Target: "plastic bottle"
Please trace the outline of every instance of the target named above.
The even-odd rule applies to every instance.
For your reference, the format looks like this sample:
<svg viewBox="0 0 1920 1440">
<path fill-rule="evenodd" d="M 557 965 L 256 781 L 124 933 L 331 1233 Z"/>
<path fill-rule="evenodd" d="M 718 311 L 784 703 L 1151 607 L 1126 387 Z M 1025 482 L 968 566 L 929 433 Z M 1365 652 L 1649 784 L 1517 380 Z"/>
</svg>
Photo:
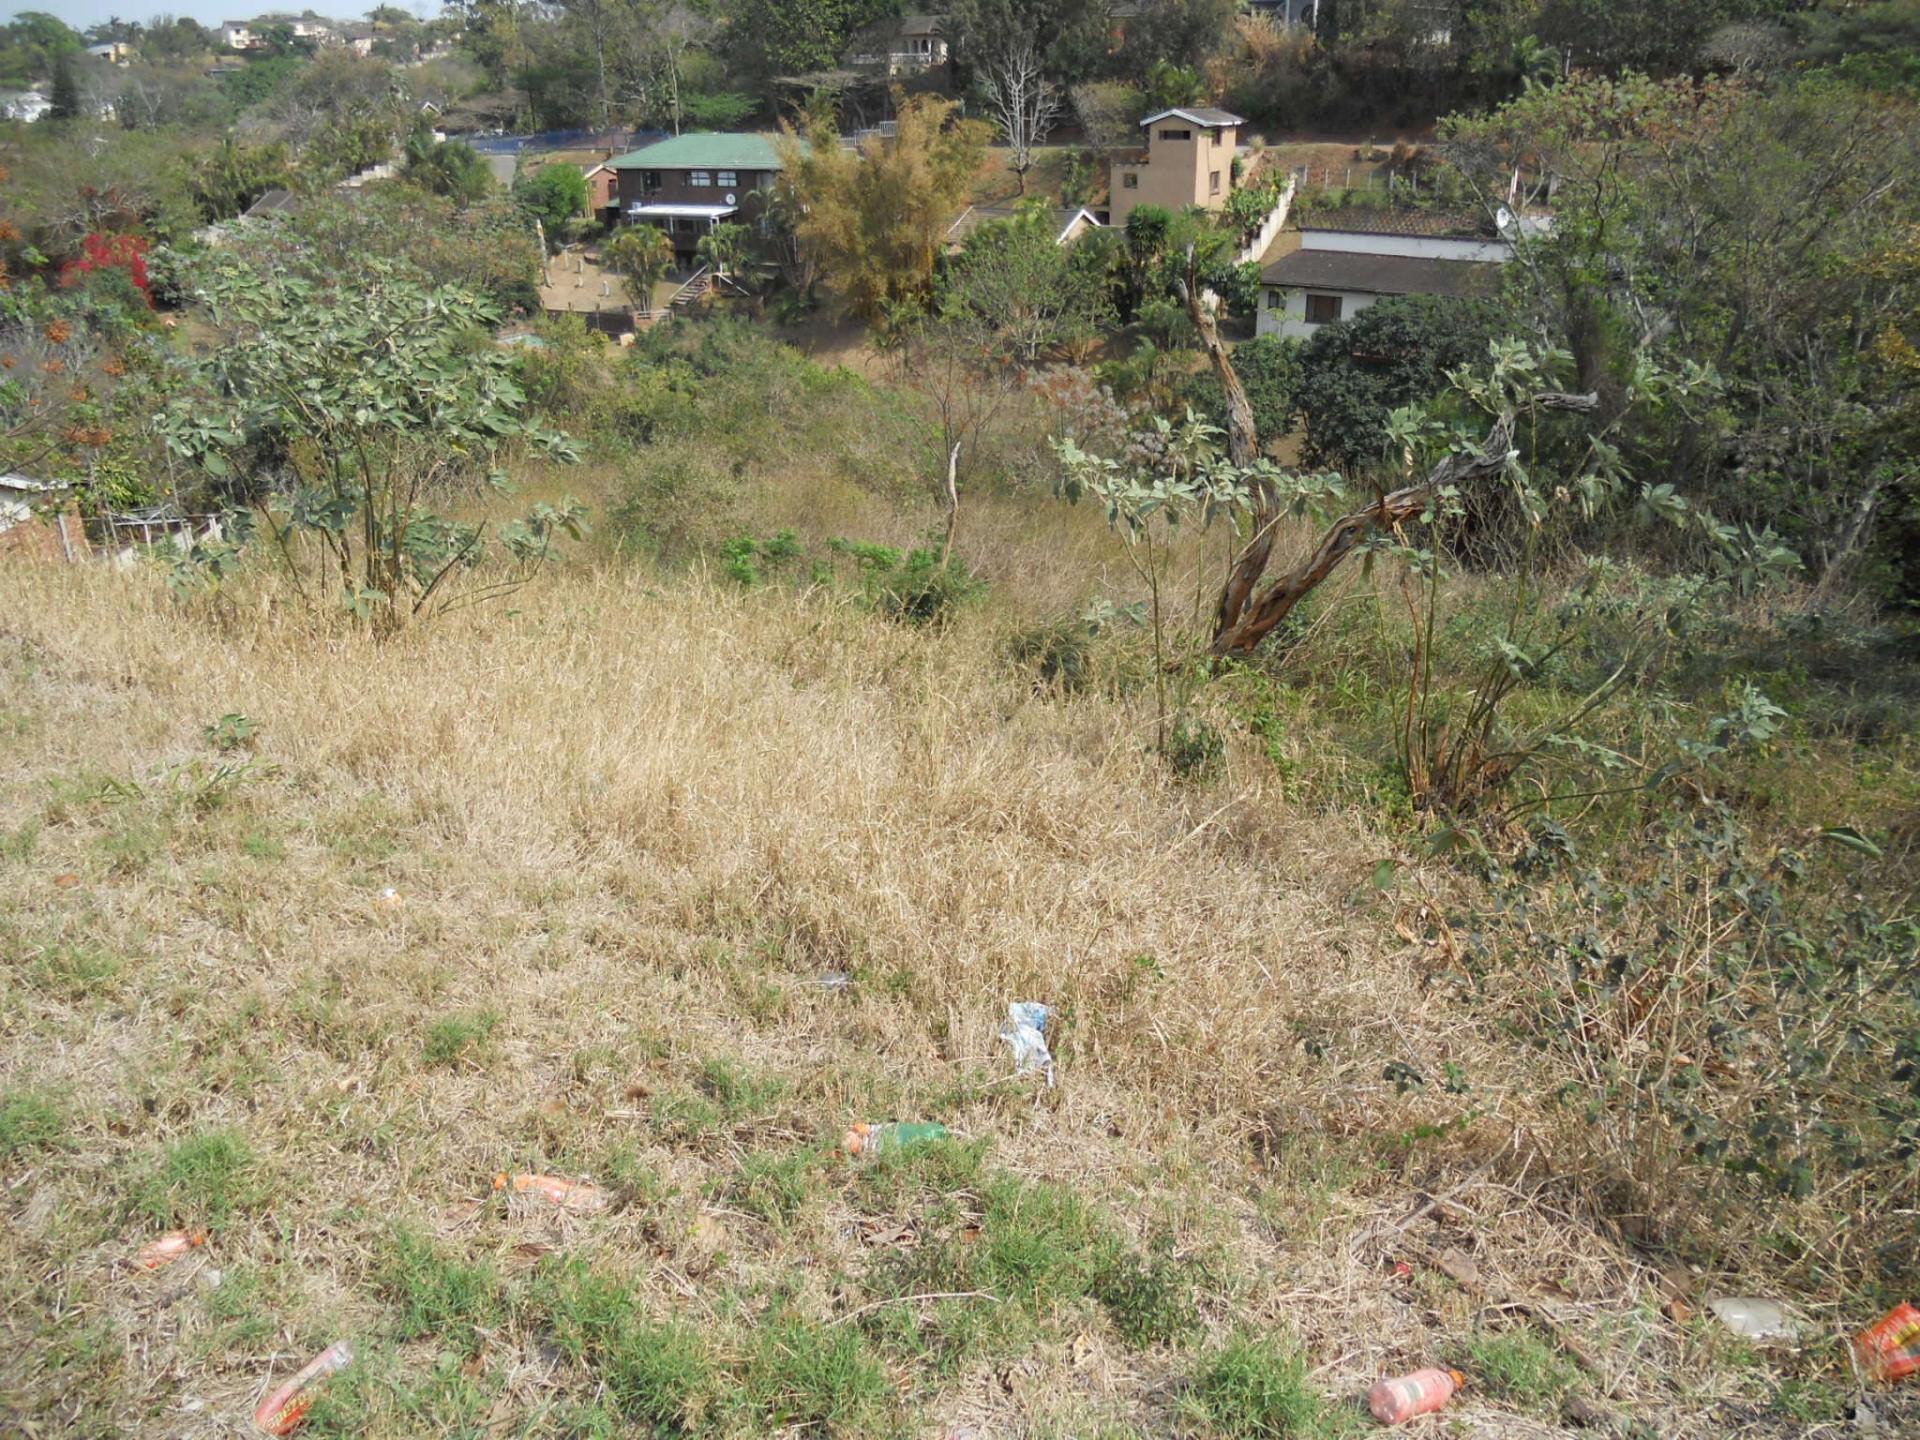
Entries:
<svg viewBox="0 0 1920 1440">
<path fill-rule="evenodd" d="M 606 1203 L 605 1194 L 587 1181 L 571 1181 L 560 1177 L 530 1173 L 509 1175 L 503 1172 L 495 1176 L 493 1184 L 496 1191 L 511 1189 L 514 1194 L 539 1196 L 559 1208 L 575 1211 L 591 1211 L 603 1208 Z"/>
<path fill-rule="evenodd" d="M 1386 1378 L 1375 1383 L 1368 1392 L 1367 1403 L 1374 1418 L 1385 1426 L 1397 1426 L 1417 1416 L 1439 1411 L 1465 1382 L 1460 1372 L 1435 1368 L 1425 1368 L 1397 1378 Z"/>
<path fill-rule="evenodd" d="M 1908 1302 L 1895 1307 L 1874 1324 L 1854 1337 L 1851 1344 L 1854 1357 L 1861 1371 L 1880 1383 L 1888 1384 L 1920 1374 L 1920 1310 Z"/>
<path fill-rule="evenodd" d="M 206 1231 L 174 1231 L 162 1236 L 140 1249 L 134 1257 L 134 1265 L 143 1270 L 155 1270 L 170 1264 L 194 1248 L 204 1244 L 207 1238 Z"/>
<path fill-rule="evenodd" d="M 342 1341 L 331 1345 L 262 1402 L 255 1411 L 254 1424 L 264 1433 L 274 1436 L 286 1436 L 303 1422 L 315 1399 L 314 1391 L 320 1382 L 348 1367 L 355 1358 L 350 1343 Z"/>
<path fill-rule="evenodd" d="M 910 1146 L 947 1138 L 949 1133 L 943 1125 L 936 1123 L 894 1123 L 873 1125 L 862 1122 L 854 1125 L 843 1137 L 842 1148 L 852 1155 L 897 1153 Z"/>
</svg>

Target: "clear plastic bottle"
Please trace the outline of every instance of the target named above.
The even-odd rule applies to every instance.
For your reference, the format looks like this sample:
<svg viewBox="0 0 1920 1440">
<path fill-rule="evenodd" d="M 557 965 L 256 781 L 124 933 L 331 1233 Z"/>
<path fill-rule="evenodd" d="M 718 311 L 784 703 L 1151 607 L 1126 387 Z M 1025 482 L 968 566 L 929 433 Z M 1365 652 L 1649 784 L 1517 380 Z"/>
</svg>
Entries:
<svg viewBox="0 0 1920 1440">
<path fill-rule="evenodd" d="M 949 1131 L 939 1123 L 901 1122 L 875 1125 L 862 1122 L 854 1125 L 843 1137 L 842 1148 L 852 1155 L 896 1153 L 914 1145 L 948 1138 Z"/>
<path fill-rule="evenodd" d="M 1425 1368 L 1400 1377 L 1383 1379 L 1375 1383 L 1368 1392 L 1367 1402 L 1373 1417 L 1383 1425 L 1395 1426 L 1415 1417 L 1440 1410 L 1464 1383 L 1464 1377 L 1459 1372 L 1434 1368 Z"/>
<path fill-rule="evenodd" d="M 141 1270 L 156 1270 L 172 1263 L 193 1249 L 204 1244 L 207 1238 L 206 1231 L 182 1231 L 171 1232 L 142 1247 L 134 1257 L 134 1264 Z"/>
<path fill-rule="evenodd" d="M 303 1422 L 315 1399 L 314 1390 L 321 1381 L 349 1367 L 355 1357 L 349 1342 L 341 1341 L 330 1346 L 259 1404 L 254 1415 L 254 1425 L 270 1436 L 286 1436 Z"/>
</svg>

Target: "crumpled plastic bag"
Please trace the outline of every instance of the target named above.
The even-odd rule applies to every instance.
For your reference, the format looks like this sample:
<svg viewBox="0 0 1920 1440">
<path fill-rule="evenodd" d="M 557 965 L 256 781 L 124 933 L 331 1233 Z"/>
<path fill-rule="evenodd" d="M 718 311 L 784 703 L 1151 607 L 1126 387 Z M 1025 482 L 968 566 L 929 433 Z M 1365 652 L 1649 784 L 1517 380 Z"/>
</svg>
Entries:
<svg viewBox="0 0 1920 1440">
<path fill-rule="evenodd" d="M 1000 1031 L 1000 1038 L 1011 1046 L 1016 1073 L 1025 1074 L 1038 1069 L 1044 1071 L 1050 1088 L 1054 1083 L 1054 1061 L 1044 1035 L 1051 1013 L 1049 1007 L 1039 1002 L 1014 1002 L 1009 1004 L 1007 1012 L 1008 1022 Z"/>
</svg>

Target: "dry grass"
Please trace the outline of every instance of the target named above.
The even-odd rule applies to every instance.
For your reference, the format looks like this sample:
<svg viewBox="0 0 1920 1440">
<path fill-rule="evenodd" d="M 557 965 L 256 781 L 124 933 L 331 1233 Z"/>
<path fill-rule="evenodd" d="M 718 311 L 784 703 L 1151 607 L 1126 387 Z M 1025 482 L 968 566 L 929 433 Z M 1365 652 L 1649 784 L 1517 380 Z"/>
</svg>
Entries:
<svg viewBox="0 0 1920 1440">
<path fill-rule="evenodd" d="M 931 1235 L 935 1221 L 909 1207 L 876 1231 L 861 1182 L 822 1151 L 855 1118 L 936 1118 L 989 1144 L 991 1172 L 1095 1200 L 1130 1243 L 1168 1246 L 1198 1283 L 1203 1333 L 1276 1328 L 1304 1345 L 1318 1389 L 1350 1398 L 1376 1373 L 1462 1353 L 1467 1336 L 1511 1324 L 1524 1302 L 1596 1361 L 1585 1388 L 1673 1422 L 1669 1434 L 1748 1434 L 1706 1402 L 1765 1373 L 1727 1365 L 1717 1336 L 1655 1314 L 1648 1266 L 1617 1245 L 1548 1178 L 1523 1062 L 1425 998 L 1431 955 L 1402 941 L 1366 877 L 1391 846 L 1352 814 L 1296 811 L 1250 756 L 1213 787 L 1181 789 L 1142 753 L 1146 711 L 1125 699 L 1048 699 L 1002 662 L 998 622 L 978 613 L 939 636 L 884 625 L 837 602 L 584 570 L 384 647 L 247 612 L 219 626 L 175 611 L 152 575 L 42 569 L 10 573 L 0 755 L 0 834 L 15 862 L 0 917 L 8 955 L 0 1093 L 46 1098 L 58 1130 L 6 1158 L 0 1275 L 10 1296 L 0 1409 L 28 1433 L 233 1434 L 268 1386 L 342 1334 L 367 1355 L 347 1432 L 576 1434 L 567 1408 L 599 1393 L 519 1300 L 483 1317 L 457 1371 L 399 1318 L 419 1297 L 390 1276 L 394 1226 L 403 1223 L 520 1294 L 563 1255 L 625 1279 L 646 1309 L 693 1325 L 727 1373 L 721 1393 L 752 1397 L 766 1316 L 860 1320 L 902 1398 L 825 1425 L 828 1433 L 937 1433 L 944 1422 L 995 1434 L 1202 1433 L 1182 1397 L 1192 1349 L 1128 1342 L 1086 1304 L 1061 1302 L 1026 1339 L 942 1370 L 873 1318 L 947 1312 L 889 1296 L 875 1257 Z M 594 1175 L 618 1197 L 609 1214 L 560 1219 L 488 1203 L 490 1176 L 516 1168 Z M 1058 1089 L 1012 1081 L 995 1029 L 1009 998 L 1061 1006 Z M 1474 1119 L 1381 1078 L 1393 1061 L 1437 1071 L 1449 1059 L 1472 1068 Z M 152 1278 L 121 1262 L 167 1223 L 209 1221 L 209 1245 Z M 1483 1397 L 1463 1407 L 1477 1434 L 1552 1434 L 1551 1415 Z M 195 1170 L 197 1138 L 227 1135 L 245 1148 L 215 1197 Z M 202 727 L 232 711 L 259 723 L 251 750 L 213 751 Z M 1477 1253 L 1482 1285 L 1467 1291 L 1435 1269 L 1444 1249 Z M 707 1428 L 763 1434 L 767 1412 L 716 1411 Z M 817 986 L 826 971 L 852 973 L 850 993 Z"/>
</svg>

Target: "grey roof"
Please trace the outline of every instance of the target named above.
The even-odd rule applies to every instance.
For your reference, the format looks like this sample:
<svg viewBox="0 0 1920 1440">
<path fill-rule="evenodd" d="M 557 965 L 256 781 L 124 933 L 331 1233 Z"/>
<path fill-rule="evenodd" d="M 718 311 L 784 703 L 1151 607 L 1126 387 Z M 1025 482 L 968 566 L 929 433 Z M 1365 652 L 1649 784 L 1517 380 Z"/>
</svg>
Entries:
<svg viewBox="0 0 1920 1440">
<path fill-rule="evenodd" d="M 243 213 L 248 217 L 279 213 L 291 213 L 300 208 L 300 200 L 290 191 L 283 188 L 273 188 L 262 193 Z"/>
<path fill-rule="evenodd" d="M 1480 296 L 1489 293 L 1497 283 L 1501 265 L 1495 262 L 1385 256 L 1303 249 L 1281 258 L 1260 275 L 1264 285 L 1301 289 L 1306 288 L 1386 295 L 1425 294 L 1456 297 Z"/>
<path fill-rule="evenodd" d="M 1014 206 L 968 205 L 950 225 L 944 235 L 948 244 L 959 244 L 984 225 L 1017 219 L 1023 211 Z M 1043 212 L 1048 216 L 1057 240 L 1083 215 L 1096 227 L 1100 223 L 1088 207 L 1053 207 Z"/>
<path fill-rule="evenodd" d="M 1150 115 L 1138 122 L 1142 127 L 1149 126 L 1162 119 L 1170 117 L 1184 118 L 1199 126 L 1210 128 L 1237 126 L 1245 122 L 1243 118 L 1229 111 L 1215 107 L 1194 106 L 1190 107 L 1173 107 Z"/>
<path fill-rule="evenodd" d="M 1450 238 L 1496 238 L 1497 234 L 1490 221 L 1470 214 L 1419 209 L 1384 208 L 1361 206 L 1345 206 L 1305 214 L 1299 222 L 1302 230 Z"/>
<path fill-rule="evenodd" d="M 899 17 L 896 33 L 903 36 L 933 35 L 940 32 L 944 24 L 944 17 L 921 14 L 910 14 Z"/>
</svg>

